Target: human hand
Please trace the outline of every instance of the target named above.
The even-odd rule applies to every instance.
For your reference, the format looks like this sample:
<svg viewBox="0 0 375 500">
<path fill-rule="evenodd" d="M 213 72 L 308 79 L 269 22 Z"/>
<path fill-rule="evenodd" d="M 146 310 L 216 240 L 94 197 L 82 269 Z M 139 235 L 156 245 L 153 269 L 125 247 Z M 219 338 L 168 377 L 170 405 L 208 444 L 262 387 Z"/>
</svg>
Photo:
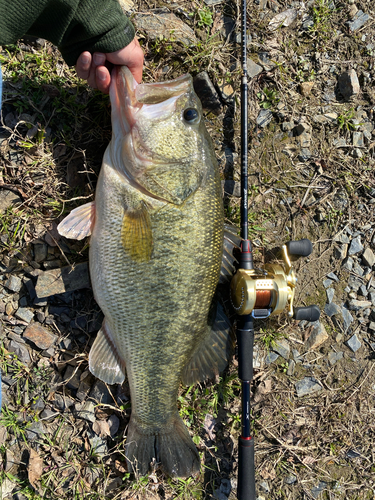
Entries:
<svg viewBox="0 0 375 500">
<path fill-rule="evenodd" d="M 130 44 L 123 48 L 115 52 L 109 53 L 104 53 L 96 52 L 92 55 L 87 51 L 83 52 L 79 57 L 76 64 L 76 70 L 78 77 L 86 80 L 91 87 L 96 88 L 104 93 L 108 93 L 111 80 L 110 70 L 104 65 L 107 62 L 117 65 L 125 65 L 129 68 L 135 79 L 139 84 L 142 79 L 143 65 L 144 56 L 143 51 L 137 39 L 135 37 Z"/>
</svg>

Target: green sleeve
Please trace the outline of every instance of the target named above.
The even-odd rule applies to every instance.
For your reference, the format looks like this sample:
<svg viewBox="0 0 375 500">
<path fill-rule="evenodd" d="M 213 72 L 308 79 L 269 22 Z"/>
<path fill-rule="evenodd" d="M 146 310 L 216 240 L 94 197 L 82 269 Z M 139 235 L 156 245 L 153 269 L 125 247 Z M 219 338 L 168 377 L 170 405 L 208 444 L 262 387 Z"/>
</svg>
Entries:
<svg viewBox="0 0 375 500">
<path fill-rule="evenodd" d="M 75 65 L 78 57 L 83 51 L 113 52 L 126 46 L 131 42 L 135 34 L 134 28 L 129 20 L 123 13 L 117 0 L 0 0 L 0 45 L 15 43 L 18 39 L 27 34 L 47 39 L 58 47 L 68 65 Z"/>
</svg>

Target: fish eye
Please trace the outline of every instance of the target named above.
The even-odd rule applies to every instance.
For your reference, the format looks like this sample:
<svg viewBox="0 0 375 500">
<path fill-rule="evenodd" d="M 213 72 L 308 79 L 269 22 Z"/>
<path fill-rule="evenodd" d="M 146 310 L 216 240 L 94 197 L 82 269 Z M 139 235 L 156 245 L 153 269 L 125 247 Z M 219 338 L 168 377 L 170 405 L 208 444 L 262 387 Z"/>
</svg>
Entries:
<svg viewBox="0 0 375 500">
<path fill-rule="evenodd" d="M 198 122 L 199 119 L 199 115 L 198 111 L 194 108 L 188 108 L 184 110 L 183 115 L 184 120 L 189 123 L 194 123 Z"/>
</svg>

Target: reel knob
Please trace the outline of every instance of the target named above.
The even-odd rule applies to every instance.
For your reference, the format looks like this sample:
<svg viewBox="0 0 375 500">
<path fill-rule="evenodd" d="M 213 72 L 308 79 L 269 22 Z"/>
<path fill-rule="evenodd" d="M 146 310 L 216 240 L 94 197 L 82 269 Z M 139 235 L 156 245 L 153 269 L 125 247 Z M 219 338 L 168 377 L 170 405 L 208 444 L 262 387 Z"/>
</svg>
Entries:
<svg viewBox="0 0 375 500">
<path fill-rule="evenodd" d="M 311 254 L 313 250 L 313 246 L 310 240 L 305 238 L 300 240 L 294 241 L 292 240 L 286 243 L 287 248 L 290 255 L 306 257 L 310 255 Z"/>
<path fill-rule="evenodd" d="M 310 305 L 312 306 L 302 307 L 294 307 L 294 311 L 293 318 L 296 320 L 305 320 L 309 322 L 313 322 L 318 320 L 320 317 L 320 310 L 318 306 L 316 305 Z"/>
</svg>

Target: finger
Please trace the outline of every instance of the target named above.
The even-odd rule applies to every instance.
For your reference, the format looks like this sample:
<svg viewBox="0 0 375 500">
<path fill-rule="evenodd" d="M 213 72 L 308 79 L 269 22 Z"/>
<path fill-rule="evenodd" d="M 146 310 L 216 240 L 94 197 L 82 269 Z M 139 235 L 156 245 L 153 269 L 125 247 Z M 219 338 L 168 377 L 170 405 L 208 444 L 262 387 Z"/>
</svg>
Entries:
<svg viewBox="0 0 375 500">
<path fill-rule="evenodd" d="M 101 92 L 105 93 L 109 93 L 109 90 L 111 79 L 109 71 L 105 66 L 101 66 L 96 68 L 96 83 L 97 87 Z"/>
<path fill-rule="evenodd" d="M 80 78 L 87 80 L 89 76 L 90 72 L 90 69 L 92 61 L 92 57 L 90 53 L 86 51 L 81 54 L 78 59 L 76 64 L 76 68 L 77 76 Z"/>
<path fill-rule="evenodd" d="M 106 59 L 106 55 L 103 53 L 95 52 L 93 55 L 93 62 L 95 66 L 104 66 Z"/>
</svg>

